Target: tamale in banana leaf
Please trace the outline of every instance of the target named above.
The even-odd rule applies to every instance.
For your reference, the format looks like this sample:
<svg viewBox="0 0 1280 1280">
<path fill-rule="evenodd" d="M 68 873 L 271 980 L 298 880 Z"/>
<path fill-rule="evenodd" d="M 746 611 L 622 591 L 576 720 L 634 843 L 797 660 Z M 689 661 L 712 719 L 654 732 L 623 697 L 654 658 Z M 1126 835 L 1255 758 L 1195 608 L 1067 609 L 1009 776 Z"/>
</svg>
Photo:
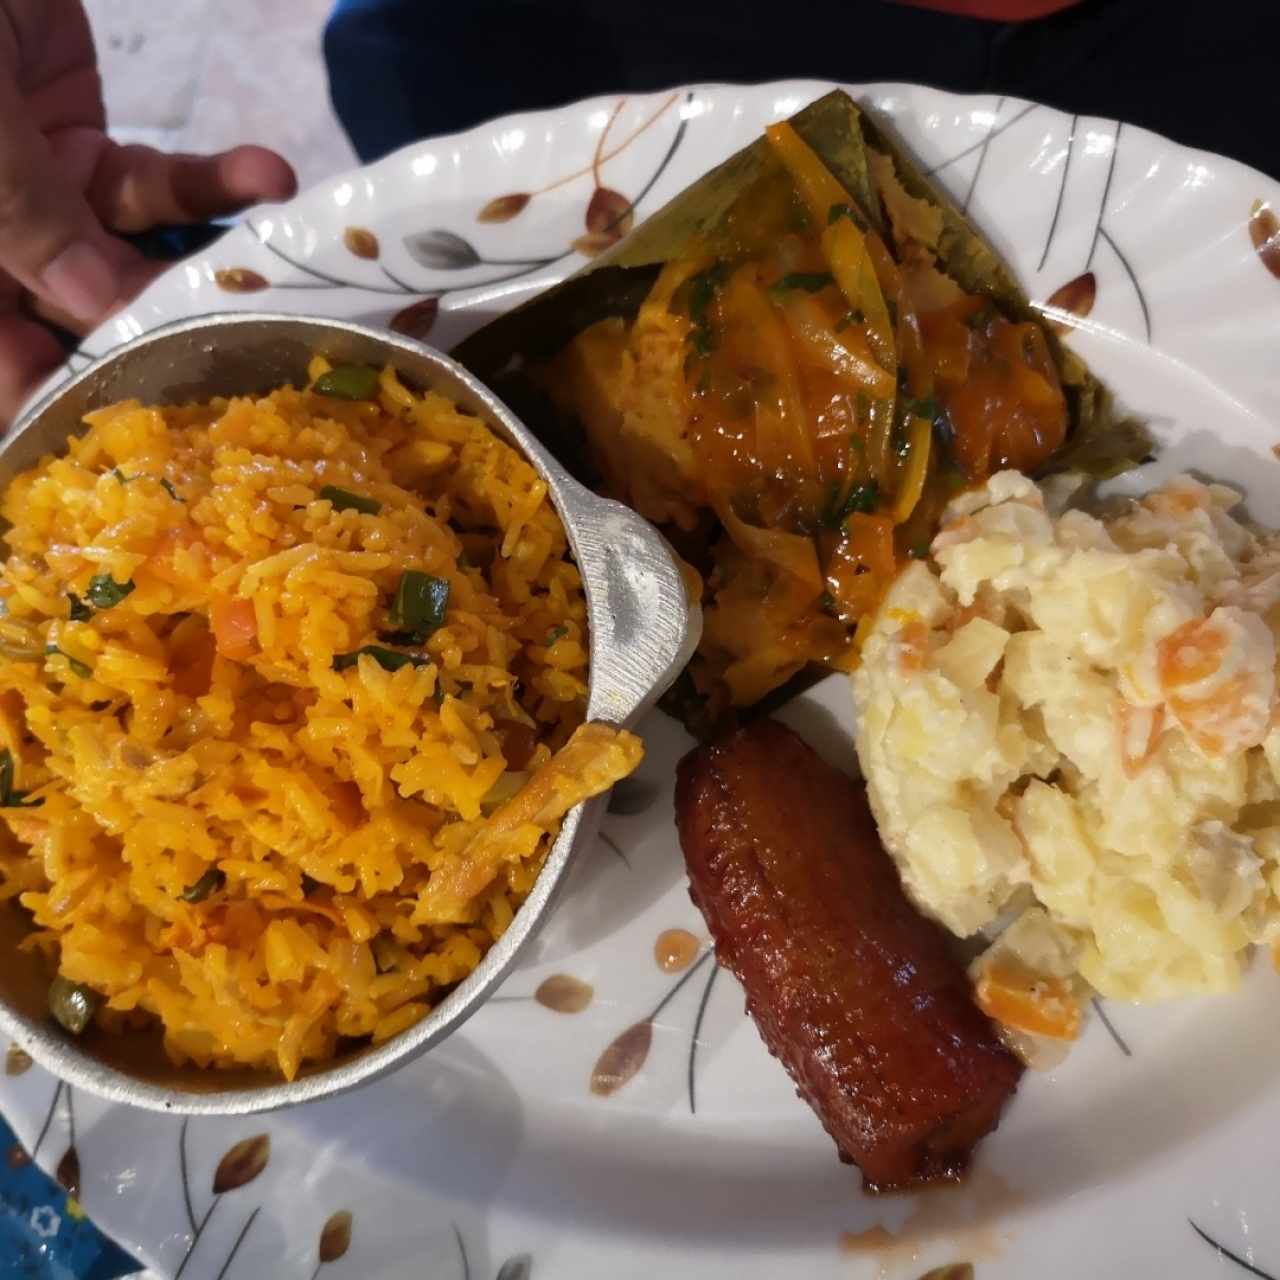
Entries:
<svg viewBox="0 0 1280 1280">
<path fill-rule="evenodd" d="M 704 583 L 704 642 L 669 704 L 698 733 L 738 710 L 774 701 L 807 671 L 852 667 L 863 625 L 904 559 L 927 548 L 942 509 L 955 493 L 1005 466 L 1039 475 L 1069 467 L 1103 478 L 1140 461 L 1151 449 L 1145 431 L 1117 414 L 1107 391 L 1036 313 L 1006 264 L 951 200 L 932 184 L 890 130 L 838 90 L 823 97 L 705 175 L 582 271 L 473 334 L 454 354 L 505 398 L 571 469 L 659 524 Z"/>
<path fill-rule="evenodd" d="M 763 137 L 713 169 L 635 227 L 625 239 L 568 278 L 474 332 L 451 353 L 499 393 L 558 454 L 562 462 L 588 481 L 597 478 L 579 425 L 552 407 L 533 371 L 591 325 L 608 317 L 634 318 L 663 266 L 697 243 L 713 248 L 727 240 L 730 213 L 743 195 L 778 169 Z M 837 91 L 818 99 L 790 121 L 864 207 L 877 206 L 858 126 L 862 114 L 847 94 Z"/>
</svg>

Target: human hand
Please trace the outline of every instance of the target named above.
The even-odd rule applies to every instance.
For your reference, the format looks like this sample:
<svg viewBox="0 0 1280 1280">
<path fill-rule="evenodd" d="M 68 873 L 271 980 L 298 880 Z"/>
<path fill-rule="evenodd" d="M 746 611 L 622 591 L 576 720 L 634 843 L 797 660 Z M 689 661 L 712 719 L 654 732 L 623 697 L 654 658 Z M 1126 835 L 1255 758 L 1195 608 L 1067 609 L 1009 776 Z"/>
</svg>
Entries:
<svg viewBox="0 0 1280 1280">
<path fill-rule="evenodd" d="M 76 332 L 87 332 L 163 270 L 163 264 L 150 262 L 115 234 L 209 219 L 261 200 L 288 198 L 297 184 L 286 160 L 264 148 L 244 146 L 213 156 L 167 155 L 147 147 L 117 145 L 106 136 L 104 108 L 91 32 L 80 0 L 0 0 L 0 429 L 7 425 L 32 387 L 64 358 L 61 347 L 47 326 L 51 322 Z"/>
</svg>

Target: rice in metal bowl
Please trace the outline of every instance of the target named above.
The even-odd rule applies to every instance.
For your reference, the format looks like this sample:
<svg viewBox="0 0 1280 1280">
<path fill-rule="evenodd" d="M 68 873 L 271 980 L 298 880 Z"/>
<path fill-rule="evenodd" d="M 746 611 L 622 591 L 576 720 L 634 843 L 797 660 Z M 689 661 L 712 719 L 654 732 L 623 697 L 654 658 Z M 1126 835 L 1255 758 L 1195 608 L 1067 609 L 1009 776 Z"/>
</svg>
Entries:
<svg viewBox="0 0 1280 1280">
<path fill-rule="evenodd" d="M 304 1062 L 329 1059 L 349 1037 L 381 1042 L 410 1026 L 476 966 L 528 894 L 565 812 L 634 769 L 643 751 L 635 736 L 584 721 L 589 643 L 583 586 L 543 481 L 514 449 L 442 395 L 410 393 L 390 369 L 332 368 L 317 358 L 309 387 L 172 409 L 127 402 L 89 414 L 87 433 L 13 482 L 3 500 L 9 553 L 0 570 L 0 899 L 17 898 L 35 924 L 24 944 L 42 950 L 55 970 L 54 1011 L 64 1023 L 122 1031 L 159 1018 L 171 1058 L 204 1066 L 274 1067 L 291 1080 Z"/>
</svg>

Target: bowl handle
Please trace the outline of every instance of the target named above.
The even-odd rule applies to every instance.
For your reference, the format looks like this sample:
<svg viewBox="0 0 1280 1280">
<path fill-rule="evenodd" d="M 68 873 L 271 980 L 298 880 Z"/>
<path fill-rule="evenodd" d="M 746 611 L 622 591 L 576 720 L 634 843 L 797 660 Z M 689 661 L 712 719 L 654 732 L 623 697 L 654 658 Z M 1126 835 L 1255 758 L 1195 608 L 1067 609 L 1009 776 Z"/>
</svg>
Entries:
<svg viewBox="0 0 1280 1280">
<path fill-rule="evenodd" d="M 674 552 L 655 526 L 621 503 L 590 494 L 578 530 L 578 564 L 583 567 L 588 603 L 592 658 L 588 718 L 623 725 L 633 724 L 666 692 L 695 651 L 703 629 L 700 604 L 690 603 Z"/>
</svg>

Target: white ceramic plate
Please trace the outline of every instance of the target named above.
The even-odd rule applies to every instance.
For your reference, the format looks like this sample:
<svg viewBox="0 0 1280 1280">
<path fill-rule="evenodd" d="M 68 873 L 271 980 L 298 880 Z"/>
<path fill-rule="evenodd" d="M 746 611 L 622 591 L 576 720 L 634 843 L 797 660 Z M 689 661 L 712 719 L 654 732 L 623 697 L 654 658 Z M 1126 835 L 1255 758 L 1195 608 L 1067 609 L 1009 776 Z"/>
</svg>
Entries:
<svg viewBox="0 0 1280 1280">
<path fill-rule="evenodd" d="M 690 739 L 659 714 L 643 726 L 649 750 L 544 935 L 495 999 L 445 1045 L 394 1077 L 349 1097 L 263 1118 L 183 1121 L 101 1104 L 11 1057 L 0 1105 L 43 1165 L 68 1172 L 75 1149 L 83 1207 L 164 1276 L 198 1280 L 393 1278 L 588 1280 L 916 1276 L 938 1265 L 971 1261 L 980 1277 L 1082 1277 L 1280 1275 L 1280 1219 L 1274 1211 L 1280 1056 L 1279 979 L 1261 962 L 1238 997 L 1154 1008 L 1108 1007 L 1112 1034 L 1097 1015 L 1063 1067 L 1027 1079 L 966 1188 L 907 1198 L 867 1199 L 742 1012 L 741 990 L 707 958 L 704 928 L 688 897 L 670 809 L 674 765 Z M 1254 201 L 1278 203 L 1277 184 L 1233 162 L 1181 148 L 1143 131 L 1009 100 L 962 98 L 915 87 L 873 86 L 855 92 L 885 112 L 1008 256 L 1033 295 L 1082 311 L 1076 346 L 1163 438 L 1162 460 L 1139 483 L 1190 466 L 1245 487 L 1257 517 L 1280 522 L 1280 379 L 1280 234 Z M 482 321 L 580 264 L 574 241 L 613 216 L 620 192 L 642 218 L 715 163 L 828 88 L 812 82 L 748 87 L 704 87 L 508 118 L 455 138 L 425 142 L 254 215 L 204 255 L 173 268 L 127 311 L 84 343 L 90 355 L 174 317 L 229 308 L 290 309 L 399 324 L 447 348 Z M 845 768 L 852 763 L 846 688 L 831 678 L 782 715 Z M 670 928 L 693 932 L 702 957 L 677 974 L 655 963 L 655 941 Z M 636 1074 L 608 1097 L 592 1092 L 593 1072 L 608 1046 Z M 557 974 L 594 989 L 585 1010 L 556 1012 L 566 987 Z"/>
</svg>

